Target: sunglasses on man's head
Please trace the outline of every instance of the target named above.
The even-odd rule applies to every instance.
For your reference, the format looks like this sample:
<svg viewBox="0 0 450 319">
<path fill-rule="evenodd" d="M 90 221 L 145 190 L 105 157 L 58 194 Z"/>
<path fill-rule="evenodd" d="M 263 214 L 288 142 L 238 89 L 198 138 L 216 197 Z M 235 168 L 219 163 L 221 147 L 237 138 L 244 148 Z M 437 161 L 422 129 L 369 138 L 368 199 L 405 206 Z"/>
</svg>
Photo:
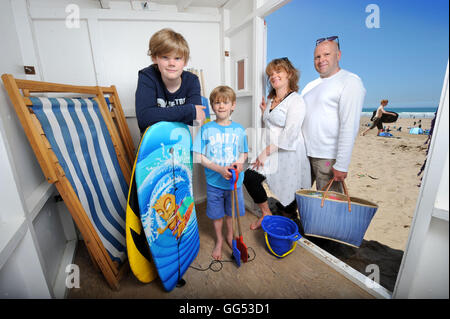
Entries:
<svg viewBox="0 0 450 319">
<path fill-rule="evenodd" d="M 335 41 L 336 39 L 338 46 L 339 50 L 340 49 L 339 40 L 338 36 L 329 36 L 331 37 L 320 38 L 316 40 L 316 46 L 325 41 Z"/>
</svg>

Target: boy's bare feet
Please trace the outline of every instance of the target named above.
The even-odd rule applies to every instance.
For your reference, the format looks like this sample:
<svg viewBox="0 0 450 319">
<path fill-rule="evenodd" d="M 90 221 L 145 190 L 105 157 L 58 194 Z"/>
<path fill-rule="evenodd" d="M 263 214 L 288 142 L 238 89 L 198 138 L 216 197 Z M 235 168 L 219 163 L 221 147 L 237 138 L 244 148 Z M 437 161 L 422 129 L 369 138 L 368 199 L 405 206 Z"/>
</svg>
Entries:
<svg viewBox="0 0 450 319">
<path fill-rule="evenodd" d="M 221 260 L 222 246 L 222 241 L 216 241 L 216 244 L 212 252 L 212 255 L 213 259 L 217 260 Z"/>
</svg>

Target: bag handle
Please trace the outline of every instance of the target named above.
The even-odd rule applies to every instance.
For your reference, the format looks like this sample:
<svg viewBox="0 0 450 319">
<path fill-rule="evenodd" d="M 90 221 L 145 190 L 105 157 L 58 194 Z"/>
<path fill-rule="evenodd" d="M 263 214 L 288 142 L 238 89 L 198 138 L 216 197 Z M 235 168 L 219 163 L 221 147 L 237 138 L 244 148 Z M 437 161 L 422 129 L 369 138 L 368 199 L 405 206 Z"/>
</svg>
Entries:
<svg viewBox="0 0 450 319">
<path fill-rule="evenodd" d="M 321 203 L 321 207 L 323 207 L 326 196 L 334 181 L 335 181 L 333 177 L 324 187 L 322 190 L 323 191 L 326 187 L 326 190 L 323 196 Z M 345 182 L 346 181 L 341 181 L 343 186 L 345 196 L 347 197 L 348 207 L 348 211 L 351 212 L 351 202 Z"/>
</svg>

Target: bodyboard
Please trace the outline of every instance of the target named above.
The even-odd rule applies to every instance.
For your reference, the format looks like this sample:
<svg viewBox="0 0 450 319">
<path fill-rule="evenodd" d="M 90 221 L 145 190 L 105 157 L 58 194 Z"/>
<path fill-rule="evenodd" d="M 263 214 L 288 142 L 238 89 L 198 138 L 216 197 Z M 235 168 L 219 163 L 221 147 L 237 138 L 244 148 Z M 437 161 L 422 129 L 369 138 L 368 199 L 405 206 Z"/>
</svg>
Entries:
<svg viewBox="0 0 450 319">
<path fill-rule="evenodd" d="M 140 149 L 137 156 L 135 173 L 138 198 L 142 224 L 155 267 L 165 289 L 170 292 L 182 278 L 189 266 L 196 257 L 200 246 L 197 220 L 194 202 L 192 182 L 192 155 L 191 151 L 192 139 L 187 125 L 175 122 L 160 122 L 147 129 L 142 138 Z"/>
<path fill-rule="evenodd" d="M 154 280 L 157 276 L 157 271 L 151 259 L 151 255 L 141 221 L 135 177 L 135 171 L 137 159 L 137 155 L 136 157 L 132 172 L 128 196 L 126 214 L 126 235 L 127 251 L 130 267 L 133 273 L 138 280 L 144 283 L 148 283 Z M 140 146 L 139 146 L 137 153 L 139 155 Z"/>
<path fill-rule="evenodd" d="M 381 119 L 382 122 L 385 123 L 392 123 L 397 121 L 399 115 L 398 113 L 389 111 L 390 112 L 395 114 L 396 115 L 386 114 L 382 114 Z M 374 118 L 376 113 L 376 109 L 374 112 L 373 110 L 373 114 L 370 120 L 373 121 Z"/>
<path fill-rule="evenodd" d="M 390 112 L 395 114 L 396 115 L 387 114 L 383 114 L 381 118 L 381 121 L 384 123 L 392 123 L 397 121 L 399 114 L 394 112 L 388 111 Z"/>
</svg>

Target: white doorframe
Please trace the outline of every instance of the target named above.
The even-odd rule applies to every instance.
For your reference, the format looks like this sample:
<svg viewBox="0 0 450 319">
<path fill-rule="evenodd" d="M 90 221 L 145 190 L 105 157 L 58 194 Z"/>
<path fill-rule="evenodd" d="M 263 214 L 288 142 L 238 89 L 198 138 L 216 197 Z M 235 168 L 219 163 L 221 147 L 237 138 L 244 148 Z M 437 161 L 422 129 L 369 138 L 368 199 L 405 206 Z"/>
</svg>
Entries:
<svg viewBox="0 0 450 319">
<path fill-rule="evenodd" d="M 440 102 L 426 164 L 419 194 L 406 248 L 399 271 L 393 295 L 394 298 L 408 298 L 412 292 L 412 288 L 417 276 L 428 276 L 428 278 L 438 275 L 418 273 L 421 260 L 424 256 L 423 247 L 427 236 L 430 232 L 430 224 L 433 218 L 446 225 L 447 235 L 448 238 L 448 223 L 449 219 L 448 206 L 448 194 L 441 194 L 440 189 L 446 186 L 442 183 L 448 183 L 449 119 L 449 67 L 447 62 L 447 68 L 442 90 L 441 95 Z M 442 196 L 447 196 L 447 207 L 440 208 L 436 206 L 439 194 Z M 448 262 L 446 263 L 447 279 L 441 278 L 440 282 L 447 285 L 447 299 L 448 297 Z M 431 293 L 432 287 L 429 287 Z"/>
</svg>

